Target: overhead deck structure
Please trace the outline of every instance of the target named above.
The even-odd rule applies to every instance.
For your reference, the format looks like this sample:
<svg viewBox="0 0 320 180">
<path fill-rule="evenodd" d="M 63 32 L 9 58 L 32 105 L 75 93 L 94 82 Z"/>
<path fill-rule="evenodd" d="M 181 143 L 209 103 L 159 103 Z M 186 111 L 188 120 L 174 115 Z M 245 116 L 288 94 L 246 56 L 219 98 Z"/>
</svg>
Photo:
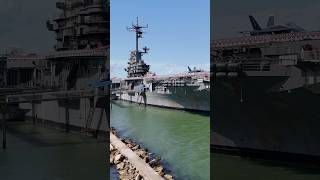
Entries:
<svg viewBox="0 0 320 180">
<path fill-rule="evenodd" d="M 298 32 L 282 34 L 267 35 L 253 36 L 247 36 L 232 38 L 220 39 L 212 41 L 211 45 L 214 49 L 225 48 L 235 46 L 248 46 L 253 45 L 280 42 L 302 41 L 305 40 L 319 40 L 320 38 L 320 31 L 315 31 L 317 32 Z"/>
<path fill-rule="evenodd" d="M 9 105 L 15 105 L 15 108 L 26 111 L 25 118 L 32 118 L 34 123 L 37 120 L 49 122 L 57 126 L 65 125 L 67 131 L 69 131 L 69 125 L 78 128 L 90 129 L 95 131 L 99 131 L 102 125 L 102 131 L 108 131 L 109 91 L 110 80 L 109 73 L 110 16 L 108 0 L 57 0 L 56 6 L 59 10 L 59 15 L 51 20 L 47 20 L 47 29 L 55 33 L 56 43 L 54 47 L 54 51 L 43 55 L 31 54 L 26 54 L 17 50 L 10 51 L 6 51 L 0 55 L 0 84 L 11 88 L 0 89 L 0 94 L 3 97 L 2 104 Z M 82 119 L 85 121 L 85 125 L 81 124 Z M 65 115 L 60 115 L 61 111 Z M 98 109 L 99 113 L 95 113 Z M 105 122 L 103 118 L 107 118 Z M 103 115 L 104 110 L 106 115 Z"/>
<path fill-rule="evenodd" d="M 211 148 L 217 151 L 225 151 L 246 156 L 273 158 L 291 160 L 298 160 L 318 161 L 320 156 L 320 147 L 318 140 L 320 136 L 319 129 L 319 114 L 318 108 L 320 104 L 320 31 L 307 31 L 297 28 L 282 26 L 274 26 L 263 29 L 255 22 L 253 22 L 253 30 L 248 32 L 251 35 L 232 38 L 214 40 L 211 45 L 212 69 L 214 81 L 213 91 L 215 95 L 211 109 L 214 113 L 215 122 L 211 129 Z M 273 24 L 272 18 L 268 24 Z"/>
</svg>

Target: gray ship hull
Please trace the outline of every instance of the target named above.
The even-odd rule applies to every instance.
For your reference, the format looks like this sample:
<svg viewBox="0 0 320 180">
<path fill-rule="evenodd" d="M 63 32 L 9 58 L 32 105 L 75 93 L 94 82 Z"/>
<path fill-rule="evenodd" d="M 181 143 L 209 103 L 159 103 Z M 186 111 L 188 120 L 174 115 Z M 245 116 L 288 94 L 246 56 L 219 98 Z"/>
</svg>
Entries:
<svg viewBox="0 0 320 180">
<path fill-rule="evenodd" d="M 217 79 L 214 84 L 213 95 L 214 93 L 212 110 L 213 114 L 213 121 L 211 129 L 211 144 L 214 149 L 224 148 L 225 149 L 249 149 L 255 151 L 264 151 L 286 153 L 320 157 L 320 144 L 318 143 L 320 138 L 320 116 L 319 112 L 320 102 L 319 89 L 318 84 L 308 87 L 302 87 L 285 91 L 269 91 L 268 87 L 276 86 L 280 82 L 286 79 L 285 77 L 273 77 L 272 81 L 270 77 L 245 77 L 244 79 L 222 80 Z"/>
<path fill-rule="evenodd" d="M 80 131 L 89 131 L 91 130 L 99 132 L 107 132 L 108 128 L 108 124 L 107 120 L 109 115 L 106 116 L 105 108 L 101 107 L 97 107 L 93 110 L 91 122 L 89 126 L 85 126 L 92 110 L 90 107 L 90 103 L 88 99 L 78 99 L 76 100 L 72 100 L 67 103 L 64 101 L 57 101 L 59 100 L 51 101 L 44 101 L 40 103 L 34 105 L 35 109 L 35 114 L 37 121 L 53 126 L 61 128 L 66 128 L 66 124 L 69 124 L 71 130 Z M 32 108 L 32 104 L 28 103 L 21 103 L 19 108 L 27 110 L 26 117 L 28 119 L 33 119 Z M 66 113 L 67 105 L 69 110 L 69 113 Z M 68 114 L 69 116 L 68 121 L 66 115 Z"/>
<path fill-rule="evenodd" d="M 133 92 L 119 93 L 119 99 L 137 103 L 149 105 L 162 107 L 169 108 L 185 110 L 201 111 L 210 112 L 210 89 L 197 90 L 197 87 L 190 87 L 173 87 L 169 88 L 171 94 L 165 94 L 153 92 L 146 92 L 144 97 L 138 94 L 140 93 Z"/>
</svg>

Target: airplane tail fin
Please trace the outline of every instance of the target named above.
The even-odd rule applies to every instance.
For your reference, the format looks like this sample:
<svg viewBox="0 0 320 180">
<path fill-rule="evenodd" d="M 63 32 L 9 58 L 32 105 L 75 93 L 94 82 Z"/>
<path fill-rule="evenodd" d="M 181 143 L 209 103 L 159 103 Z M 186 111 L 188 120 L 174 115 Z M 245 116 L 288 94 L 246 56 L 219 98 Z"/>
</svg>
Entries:
<svg viewBox="0 0 320 180">
<path fill-rule="evenodd" d="M 254 30 L 261 30 L 261 28 L 257 21 L 255 19 L 251 14 L 249 17 L 249 18 L 252 26 Z"/>
<path fill-rule="evenodd" d="M 271 17 L 270 15 L 267 23 L 267 27 L 273 26 L 274 24 L 274 17 L 272 14 Z"/>
</svg>

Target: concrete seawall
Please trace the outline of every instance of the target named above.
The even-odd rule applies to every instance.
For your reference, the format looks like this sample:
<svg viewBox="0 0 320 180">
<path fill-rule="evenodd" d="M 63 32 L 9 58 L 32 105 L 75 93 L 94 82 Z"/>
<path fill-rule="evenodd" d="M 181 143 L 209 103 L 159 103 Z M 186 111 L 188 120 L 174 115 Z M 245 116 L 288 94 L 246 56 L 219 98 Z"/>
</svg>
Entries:
<svg viewBox="0 0 320 180">
<path fill-rule="evenodd" d="M 110 141 L 111 145 L 117 149 L 120 153 L 122 155 L 128 159 L 129 163 L 131 163 L 136 169 L 143 178 L 143 179 L 148 180 L 165 180 L 152 168 L 151 168 L 149 164 L 148 164 L 142 159 L 134 152 L 124 143 L 118 138 L 113 134 L 110 131 Z"/>
</svg>

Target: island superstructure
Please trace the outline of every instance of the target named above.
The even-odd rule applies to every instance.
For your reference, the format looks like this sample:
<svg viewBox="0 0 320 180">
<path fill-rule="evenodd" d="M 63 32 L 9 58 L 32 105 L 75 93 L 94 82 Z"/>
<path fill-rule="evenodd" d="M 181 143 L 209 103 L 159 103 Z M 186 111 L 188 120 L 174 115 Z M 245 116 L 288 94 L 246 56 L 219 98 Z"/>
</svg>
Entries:
<svg viewBox="0 0 320 180">
<path fill-rule="evenodd" d="M 201 71 L 192 71 L 184 73 L 168 75 L 156 75 L 150 72 L 150 65 L 146 64 L 142 57 L 149 52 L 149 48 L 145 47 L 141 50 L 139 50 L 139 39 L 143 37 L 144 31 L 142 30 L 148 27 L 139 25 L 138 18 L 136 24 L 133 24 L 128 30 L 135 32 L 136 38 L 136 46 L 135 50 L 131 51 L 128 65 L 125 69 L 127 72 L 127 77 L 120 82 L 120 86 L 118 90 L 118 95 L 120 99 L 141 104 L 148 105 L 187 110 L 205 111 L 209 111 L 210 103 L 209 97 L 210 93 L 210 76 L 209 72 Z"/>
<path fill-rule="evenodd" d="M 0 78 L 6 79 L 5 86 L 13 90 L 22 92 L 8 96 L 8 103 L 17 102 L 27 118 L 32 118 L 37 121 L 49 124 L 58 125 L 62 127 L 69 126 L 74 129 L 97 130 L 107 131 L 108 125 L 107 120 L 109 116 L 106 105 L 108 105 L 105 98 L 109 93 L 107 83 L 109 79 L 109 57 L 110 27 L 109 2 L 106 0 L 93 0 L 89 1 L 75 0 L 58 0 L 56 3 L 59 15 L 52 20 L 48 20 L 46 23 L 48 30 L 54 32 L 56 41 L 53 51 L 40 55 L 29 53 L 23 53 L 10 50 L 3 54 L 0 60 Z"/>
<path fill-rule="evenodd" d="M 93 49 L 101 47 L 108 46 L 110 42 L 109 37 L 110 26 L 109 22 L 108 1 L 106 0 L 57 0 L 56 5 L 57 9 L 59 9 L 58 14 L 53 20 L 47 20 L 47 28 L 55 33 L 56 41 L 55 49 L 58 51 L 70 50 L 89 49 Z"/>
<path fill-rule="evenodd" d="M 213 119 L 211 144 L 214 150 L 240 150 L 237 152 L 251 152 L 280 153 L 311 156 L 320 156 L 320 145 L 317 141 L 320 137 L 319 129 L 320 123 L 320 115 L 318 109 L 320 102 L 320 31 L 307 31 L 292 23 L 284 25 L 274 25 L 274 17 L 270 17 L 266 28 L 262 28 L 251 15 L 252 30 L 239 37 L 214 40 L 211 45 L 212 49 L 211 53 L 214 84 L 212 105 Z"/>
</svg>

